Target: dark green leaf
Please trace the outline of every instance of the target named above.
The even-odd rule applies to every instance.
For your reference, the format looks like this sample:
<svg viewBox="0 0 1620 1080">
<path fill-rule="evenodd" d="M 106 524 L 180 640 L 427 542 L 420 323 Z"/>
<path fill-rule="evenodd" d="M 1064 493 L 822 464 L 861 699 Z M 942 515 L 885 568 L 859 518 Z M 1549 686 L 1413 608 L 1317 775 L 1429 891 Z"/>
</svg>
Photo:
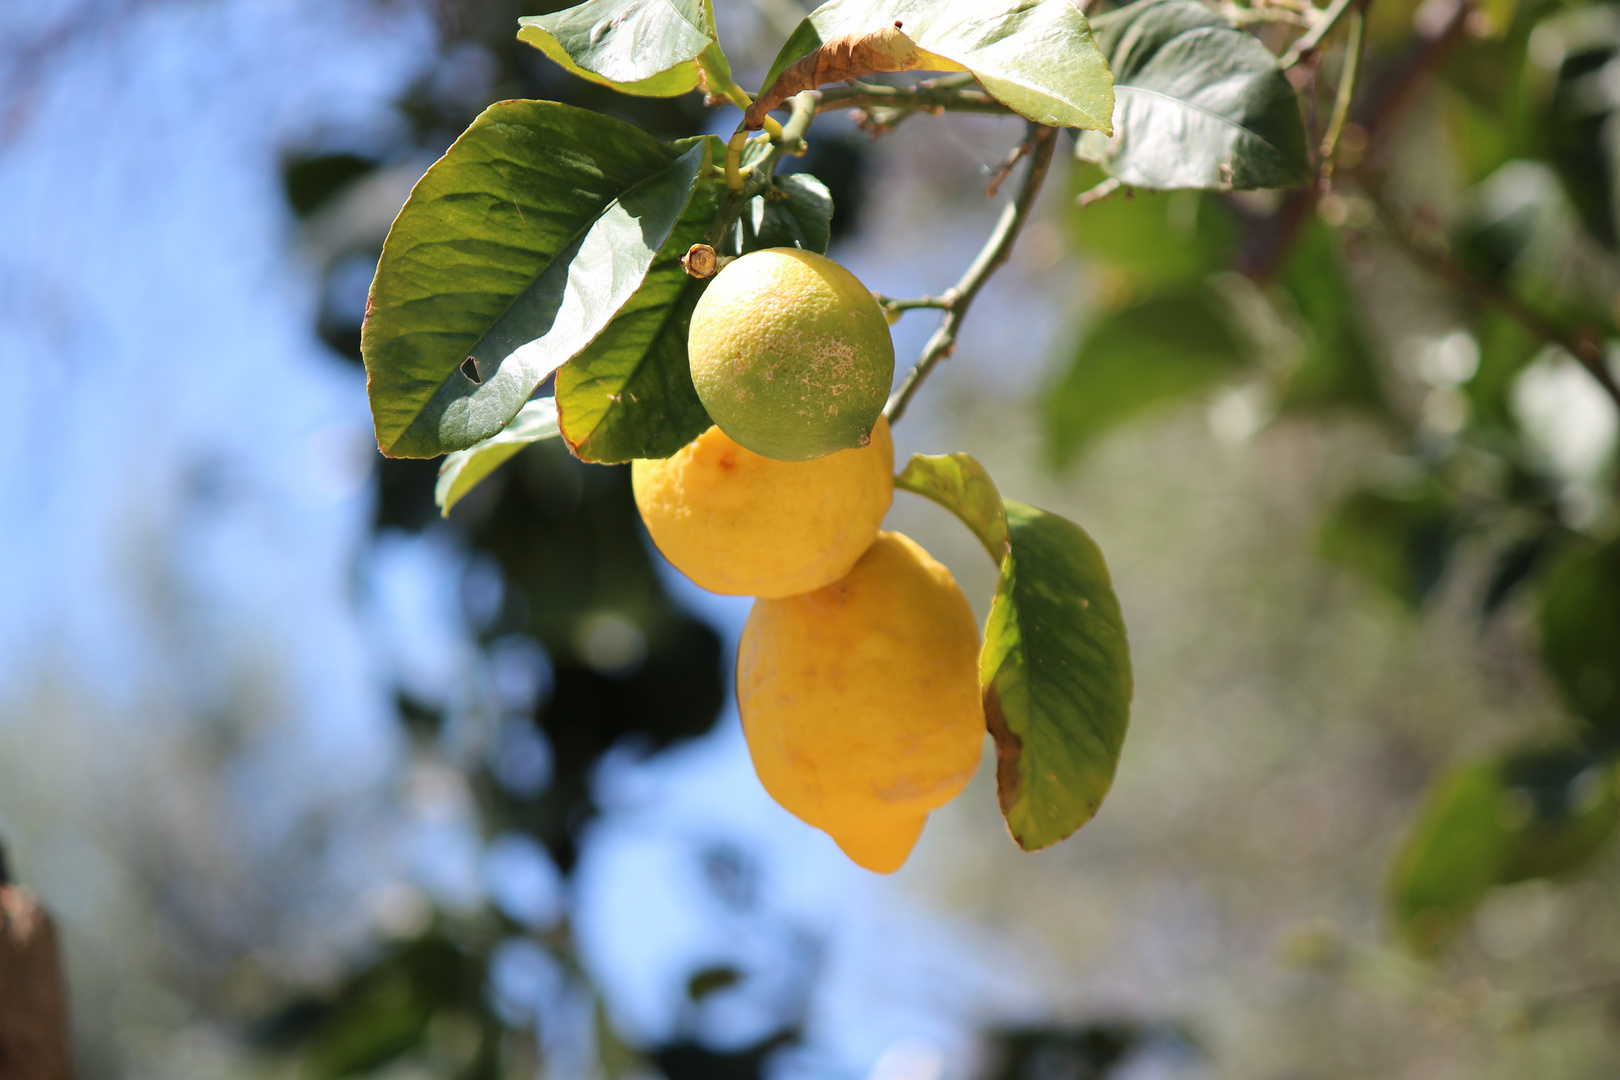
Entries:
<svg viewBox="0 0 1620 1080">
<path fill-rule="evenodd" d="M 1102 554 L 1084 530 L 1064 518 L 1015 501 L 1003 501 L 984 467 L 968 454 L 914 455 L 896 480 L 896 486 L 928 498 L 950 510 L 972 530 L 1002 571 L 985 629 L 979 672 L 987 723 L 996 745 L 998 798 L 1012 835 L 1025 850 L 1037 850 L 1062 840 L 1093 817 L 1111 785 L 1128 722 L 1133 679 L 1125 627 Z"/>
<path fill-rule="evenodd" d="M 1503 763 L 1503 776 L 1510 804 L 1511 841 L 1506 850 L 1498 881 L 1505 884 L 1536 878 L 1565 876 L 1580 868 L 1606 845 L 1620 819 L 1620 797 L 1616 790 L 1614 765 L 1580 748 L 1569 748 L 1520 753 Z"/>
<path fill-rule="evenodd" d="M 895 479 L 895 486 L 930 499 L 956 514 L 979 539 L 998 566 L 1003 563 L 1009 550 L 1010 542 L 1003 502 L 994 482 L 981 464 L 964 452 L 942 455 L 913 455 L 905 468 Z"/>
<path fill-rule="evenodd" d="M 552 14 L 519 18 L 519 39 L 534 46 L 571 73 L 630 94 L 664 97 L 690 92 L 700 84 L 699 57 L 715 42 L 715 32 L 702 0 L 590 0 Z"/>
<path fill-rule="evenodd" d="M 1230 304 L 1218 291 L 1205 283 L 1152 296 L 1102 316 L 1082 340 L 1069 369 L 1045 403 L 1049 445 L 1056 464 L 1072 461 L 1086 444 L 1118 423 L 1157 404 L 1187 396 L 1235 374 L 1249 364 L 1251 347 L 1237 324 Z"/>
<path fill-rule="evenodd" d="M 779 53 L 763 85 L 768 92 L 789 66 L 813 56 L 829 42 L 845 47 L 861 43 L 883 56 L 887 65 L 831 72 L 826 81 L 839 81 L 880 70 L 969 70 L 992 96 L 1028 119 L 1049 125 L 1109 130 L 1114 102 L 1108 67 L 1079 8 L 1072 0 L 867 0 L 830 0 L 804 20 Z"/>
<path fill-rule="evenodd" d="M 1321 530 L 1320 551 L 1325 558 L 1356 571 L 1414 609 L 1419 606 L 1442 577 L 1450 551 L 1453 531 L 1451 508 L 1435 488 L 1423 485 L 1398 491 L 1363 489 L 1353 492 L 1330 513 Z"/>
<path fill-rule="evenodd" d="M 1285 410 L 1304 412 L 1338 409 L 1358 409 L 1381 418 L 1389 414 L 1375 362 L 1364 328 L 1365 320 L 1343 265 L 1333 231 L 1315 219 L 1304 227 L 1294 250 L 1278 278 L 1279 287 L 1291 303 L 1305 331 L 1305 356 L 1289 378 L 1279 406 Z"/>
<path fill-rule="evenodd" d="M 729 239 L 729 254 L 739 254 L 771 247 L 794 247 L 825 254 L 830 243 L 833 206 L 830 192 L 820 180 L 808 174 L 800 173 L 776 178 L 775 184 L 782 198 L 757 196 L 749 202 Z"/>
<path fill-rule="evenodd" d="M 1392 907 L 1398 932 L 1411 948 L 1422 954 L 1435 954 L 1469 917 L 1491 887 L 1537 878 L 1562 876 L 1580 868 L 1607 843 L 1620 819 L 1620 797 L 1616 793 L 1614 765 L 1578 747 L 1525 752 L 1456 768 L 1433 785 L 1392 865 L 1390 881 Z"/>
<path fill-rule="evenodd" d="M 1620 541 L 1601 546 L 1587 545 L 1571 551 L 1551 568 L 1543 585 L 1538 614 L 1543 658 L 1572 709 L 1594 727 L 1611 737 L 1620 732 Z"/>
<path fill-rule="evenodd" d="M 701 183 L 685 215 L 660 252 L 640 289 L 596 340 L 557 372 L 556 393 L 562 434 L 578 457 L 600 463 L 620 463 L 639 457 L 669 457 L 713 424 L 696 393 L 690 373 L 686 343 L 691 313 L 708 282 L 687 276 L 679 260 L 693 244 L 703 241 L 724 196 L 724 185 L 717 181 Z"/>
<path fill-rule="evenodd" d="M 589 344 L 633 295 L 685 209 L 709 155 L 710 141 L 702 139 L 679 152 L 610 117 L 550 102 L 509 100 L 489 107 L 420 181 L 391 229 L 372 285 L 362 343 L 379 446 L 391 456 L 426 457 L 466 448 L 495 434 L 518 412 L 540 381 Z"/>
<path fill-rule="evenodd" d="M 531 443 L 559 435 L 556 402 L 552 397 L 531 400 L 502 431 L 470 448 L 449 454 L 442 463 L 435 489 L 435 499 L 445 517 L 462 497 L 503 463 Z"/>
<path fill-rule="evenodd" d="M 1295 94 L 1269 50 L 1197 0 L 1144 0 L 1097 19 L 1097 38 L 1115 75 L 1114 137 L 1082 132 L 1077 148 L 1080 157 L 1098 162 L 1127 185 L 1155 189 L 1200 188 L 1224 190 L 1299 186 L 1310 182 L 1306 135 Z"/>
<path fill-rule="evenodd" d="M 987 622 L 980 668 L 987 720 L 997 748 L 998 796 L 1010 831 L 1024 850 L 1038 850 L 1066 838 L 1095 814 L 1112 783 L 1129 718 L 1132 678 L 1125 626 L 1101 552 L 1082 528 L 1060 517 L 1014 501 L 1005 502 L 1011 544 Z"/>
<path fill-rule="evenodd" d="M 1471 914 L 1489 888 L 1499 880 L 1509 843 L 1500 767 L 1493 762 L 1456 769 L 1433 786 L 1393 864 L 1390 877 L 1391 906 L 1399 935 L 1415 952 L 1433 954 Z"/>
</svg>

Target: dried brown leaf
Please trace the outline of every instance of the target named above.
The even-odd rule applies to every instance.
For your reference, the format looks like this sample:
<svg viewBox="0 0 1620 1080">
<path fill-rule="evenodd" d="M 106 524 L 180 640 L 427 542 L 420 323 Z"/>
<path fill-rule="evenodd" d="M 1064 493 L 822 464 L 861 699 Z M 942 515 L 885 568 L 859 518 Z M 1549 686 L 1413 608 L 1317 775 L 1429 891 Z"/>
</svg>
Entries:
<svg viewBox="0 0 1620 1080">
<path fill-rule="evenodd" d="M 760 129 L 766 115 L 793 95 L 831 83 L 853 80 L 874 73 L 907 71 L 922 68 L 937 70 L 960 70 L 960 65 L 922 49 L 904 33 L 900 21 L 891 26 L 858 34 L 847 34 L 830 40 L 784 69 L 775 81 L 761 93 L 744 115 L 748 129 Z"/>
</svg>

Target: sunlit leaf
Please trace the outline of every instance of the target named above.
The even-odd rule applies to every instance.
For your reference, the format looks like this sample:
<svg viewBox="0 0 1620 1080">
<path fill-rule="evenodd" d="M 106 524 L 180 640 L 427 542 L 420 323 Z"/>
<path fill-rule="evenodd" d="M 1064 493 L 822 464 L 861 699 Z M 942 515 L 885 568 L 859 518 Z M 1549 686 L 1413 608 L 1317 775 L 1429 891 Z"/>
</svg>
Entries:
<svg viewBox="0 0 1620 1080">
<path fill-rule="evenodd" d="M 1147 297 L 1102 316 L 1080 342 L 1069 368 L 1045 400 L 1048 441 L 1053 460 L 1060 465 L 1073 460 L 1088 443 L 1122 421 L 1159 404 L 1189 396 L 1235 374 L 1250 363 L 1252 348 L 1238 325 L 1229 301 L 1216 289 L 1202 282 Z"/>
<path fill-rule="evenodd" d="M 1018 502 L 1002 500 L 981 464 L 961 453 L 937 456 L 915 455 L 896 480 L 897 487 L 923 495 L 951 510 L 975 533 L 1002 570 L 985 630 L 979 670 L 987 721 L 997 749 L 997 785 L 1000 804 L 1012 835 L 1025 850 L 1037 850 L 1062 840 L 1093 817 L 1111 785 L 1128 723 L 1132 678 L 1125 627 L 1102 554 L 1084 530 L 1066 519 Z"/>
<path fill-rule="evenodd" d="M 715 34 L 702 0 L 589 0 L 582 4 L 546 15 L 519 18 L 519 39 L 534 46 L 571 73 L 630 94 L 665 97 L 692 91 L 702 79 L 698 59 L 714 42 Z"/>
<path fill-rule="evenodd" d="M 529 401 L 502 431 L 470 448 L 447 455 L 441 466 L 435 489 L 435 499 L 445 517 L 459 500 L 500 465 L 531 443 L 559 435 L 555 399 L 548 397 Z"/>
<path fill-rule="evenodd" d="M 540 381 L 586 347 L 634 294 L 684 211 L 709 158 L 710 140 L 699 140 L 680 151 L 600 114 L 550 102 L 509 100 L 489 107 L 419 182 L 391 229 L 372 285 L 362 343 L 379 446 L 390 456 L 429 457 L 471 446 L 499 432 L 524 404 Z"/>
<path fill-rule="evenodd" d="M 1127 185 L 1155 189 L 1202 188 L 1225 190 L 1300 186 L 1310 181 L 1307 141 L 1297 97 L 1269 50 L 1197 0 L 1142 0 L 1096 19 L 1097 39 L 1113 70 L 1116 100 L 1112 138 L 1097 132 L 1083 132 L 1076 147 L 1080 157 L 1097 162 Z"/>
<path fill-rule="evenodd" d="M 749 114 L 751 122 L 792 94 L 816 86 L 884 71 L 925 70 L 971 72 L 991 95 L 1021 115 L 1044 124 L 1109 131 L 1114 102 L 1109 71 L 1078 4 L 1064 0 L 830 0 L 805 19 L 783 47 L 767 75 L 760 97 Z"/>
<path fill-rule="evenodd" d="M 585 460 L 601 463 L 621 463 L 640 457 L 665 457 L 673 454 L 712 424 L 691 380 L 686 340 L 691 313 L 708 282 L 687 276 L 680 261 L 691 246 L 704 240 L 724 196 L 724 185 L 715 179 L 701 183 L 679 225 L 673 230 L 639 290 L 595 341 L 558 371 L 555 390 L 562 433 L 574 453 Z"/>
</svg>

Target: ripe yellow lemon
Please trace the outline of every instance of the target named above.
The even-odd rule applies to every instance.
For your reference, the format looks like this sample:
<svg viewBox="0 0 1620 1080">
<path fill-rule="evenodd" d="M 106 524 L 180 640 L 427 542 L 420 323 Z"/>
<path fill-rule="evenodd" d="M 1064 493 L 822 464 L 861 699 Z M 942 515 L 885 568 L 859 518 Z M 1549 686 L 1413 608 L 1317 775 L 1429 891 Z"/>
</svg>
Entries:
<svg viewBox="0 0 1620 1080">
<path fill-rule="evenodd" d="M 700 585 L 714 592 L 775 598 L 810 592 L 845 576 L 871 544 L 892 501 L 894 462 L 887 421 L 880 417 L 868 445 L 803 462 L 787 462 L 765 457 L 737 444 L 716 426 L 666 460 L 636 460 L 632 466 L 634 496 L 653 541 L 671 563 Z"/>
<path fill-rule="evenodd" d="M 700 298 L 691 317 L 688 342 L 691 372 L 698 395 L 717 425 L 738 443 L 764 456 L 789 461 L 810 460 L 839 450 L 864 446 L 886 401 L 893 377 L 894 353 L 887 320 L 873 296 L 850 271 L 825 256 L 791 247 L 750 252 L 724 267 Z"/>
<path fill-rule="evenodd" d="M 970 608 L 948 570 L 902 533 L 882 532 L 847 577 L 810 594 L 755 602 L 738 645 L 737 690 L 740 713 L 755 769 L 766 790 L 786 809 L 829 834 L 856 863 L 876 872 L 893 872 L 905 862 L 930 811 L 949 801 L 965 786 L 980 760 L 985 728 L 977 677 L 978 630 Z"/>
</svg>

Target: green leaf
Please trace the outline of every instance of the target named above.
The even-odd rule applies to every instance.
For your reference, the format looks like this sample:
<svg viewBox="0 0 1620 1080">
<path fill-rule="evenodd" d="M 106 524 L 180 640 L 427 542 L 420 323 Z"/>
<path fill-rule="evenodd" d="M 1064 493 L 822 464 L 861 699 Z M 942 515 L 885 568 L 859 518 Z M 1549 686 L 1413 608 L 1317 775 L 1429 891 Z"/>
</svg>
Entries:
<svg viewBox="0 0 1620 1080">
<path fill-rule="evenodd" d="M 489 107 L 418 183 L 390 230 L 370 293 L 362 344 L 379 447 L 389 456 L 429 457 L 471 446 L 497 433 L 518 412 L 540 381 L 587 346 L 634 294 L 685 209 L 710 156 L 709 139 L 683 147 L 666 147 L 633 127 L 586 110 L 543 101 L 507 101 Z"/>
<path fill-rule="evenodd" d="M 1390 876 L 1390 900 L 1397 931 L 1412 950 L 1425 955 L 1437 952 L 1470 915 L 1501 873 L 1509 843 L 1500 767 L 1493 762 L 1458 768 L 1433 785 L 1394 861 Z"/>
<path fill-rule="evenodd" d="M 784 45 L 766 77 L 760 97 L 765 110 L 802 89 L 876 72 L 921 69 L 971 72 L 988 93 L 1024 117 L 1043 124 L 1111 131 L 1114 100 L 1108 66 L 1078 5 L 1067 0 L 832 0 L 808 15 Z"/>
<path fill-rule="evenodd" d="M 980 668 L 987 720 L 997 747 L 998 797 L 1010 831 L 1024 850 L 1038 850 L 1062 840 L 1093 817 L 1111 785 L 1128 724 L 1132 679 L 1126 629 L 1102 554 L 1090 537 L 1071 521 L 1018 502 L 1005 502 L 1011 544 L 987 622 Z"/>
<path fill-rule="evenodd" d="M 1366 321 L 1348 277 L 1332 230 L 1314 218 L 1302 230 L 1293 253 L 1278 276 L 1278 285 L 1304 325 L 1306 348 L 1301 364 L 1290 374 L 1279 407 L 1299 413 L 1353 408 L 1378 417 L 1390 416 L 1365 328 Z"/>
<path fill-rule="evenodd" d="M 1238 237 L 1236 223 L 1215 194 L 1191 190 L 1165 192 L 1141 191 L 1128 198 L 1116 196 L 1082 206 L 1071 204 L 1069 216 L 1074 247 L 1122 274 L 1131 293 L 1195 282 L 1230 265 Z M 1077 195 L 1099 183 L 1105 176 L 1096 165 L 1080 165 L 1073 169 L 1073 194 Z"/>
<path fill-rule="evenodd" d="M 1400 937 L 1416 952 L 1429 955 L 1438 952 L 1471 915 L 1491 887 L 1537 878 L 1562 877 L 1581 868 L 1608 843 L 1620 819 L 1620 803 L 1613 764 L 1577 746 L 1522 752 L 1453 769 L 1432 786 L 1392 864 L 1390 876 L 1391 908 Z"/>
<path fill-rule="evenodd" d="M 1087 444 L 1110 428 L 1149 407 L 1193 394 L 1240 371 L 1249 363 L 1252 351 L 1228 300 L 1208 283 L 1198 283 L 1148 297 L 1103 315 L 1081 341 L 1068 371 L 1047 398 L 1045 407 L 1049 447 L 1055 464 L 1071 462 Z"/>
<path fill-rule="evenodd" d="M 1419 607 L 1442 578 L 1449 556 L 1454 534 L 1452 509 L 1437 488 L 1427 483 L 1399 490 L 1356 489 L 1327 516 L 1320 535 L 1320 552 L 1325 558 L 1355 571 L 1413 609 Z"/>
<path fill-rule="evenodd" d="M 963 452 L 943 455 L 913 455 L 905 468 L 895 479 L 895 486 L 930 499 L 957 515 L 979 539 L 998 566 L 1002 565 L 1010 548 L 1010 538 L 1002 499 L 991 477 L 978 461 Z"/>
<path fill-rule="evenodd" d="M 687 339 L 691 313 L 708 282 L 687 276 L 679 261 L 692 245 L 703 241 L 726 192 L 720 181 L 706 181 L 700 185 L 685 215 L 657 257 L 641 288 L 595 341 L 558 371 L 555 391 L 562 434 L 575 454 L 589 462 L 620 463 L 640 457 L 669 457 L 713 424 L 696 393 L 690 374 Z"/>
<path fill-rule="evenodd" d="M 750 200 L 728 241 L 730 254 L 741 254 L 760 249 L 776 247 L 794 247 L 825 254 L 830 243 L 833 206 L 830 192 L 820 180 L 810 174 L 798 173 L 775 178 L 775 185 L 782 198 L 757 196 Z"/>
<path fill-rule="evenodd" d="M 1296 95 L 1269 50 L 1197 0 L 1142 0 L 1096 19 L 1097 38 L 1112 67 L 1115 84 L 1114 138 L 1083 132 L 1076 146 L 1079 157 L 1097 162 L 1127 185 L 1152 189 L 1198 188 L 1224 190 L 1301 186 L 1311 181 L 1307 140 Z"/>
<path fill-rule="evenodd" d="M 1111 785 L 1128 723 L 1132 678 L 1125 627 L 1103 557 L 1090 537 L 1073 522 L 1022 503 L 1002 500 L 984 468 L 971 457 L 961 453 L 938 456 L 914 455 L 895 483 L 951 510 L 973 531 L 1002 570 L 985 631 L 979 669 L 987 722 L 996 745 L 998 798 L 1011 833 L 1024 850 L 1038 850 L 1062 840 L 1093 817 Z"/>
<path fill-rule="evenodd" d="M 435 489 L 435 499 L 445 517 L 459 500 L 500 465 L 531 443 L 559 435 L 556 401 L 548 397 L 529 401 L 502 431 L 470 448 L 449 454 L 442 463 Z"/>
<path fill-rule="evenodd" d="M 518 39 L 534 46 L 571 73 L 629 94 L 665 97 L 687 93 L 699 86 L 701 75 L 698 59 L 715 41 L 715 32 L 702 0 L 591 0 L 549 15 L 520 17 Z"/>
<path fill-rule="evenodd" d="M 1538 612 L 1542 654 L 1548 668 L 1572 709 L 1596 729 L 1610 735 L 1620 730 L 1620 540 L 1602 546 L 1584 545 L 1568 553 L 1551 568 L 1543 585 Z"/>
</svg>

